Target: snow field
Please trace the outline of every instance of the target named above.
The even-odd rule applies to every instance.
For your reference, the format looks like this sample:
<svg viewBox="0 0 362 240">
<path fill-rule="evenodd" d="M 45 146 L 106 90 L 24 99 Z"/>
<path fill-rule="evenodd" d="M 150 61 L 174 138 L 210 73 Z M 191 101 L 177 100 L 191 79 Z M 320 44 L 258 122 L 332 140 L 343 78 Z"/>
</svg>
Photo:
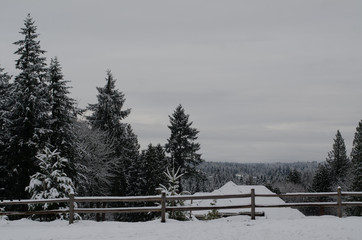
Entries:
<svg viewBox="0 0 362 240">
<path fill-rule="evenodd" d="M 169 220 L 165 223 L 161 223 L 160 220 L 156 220 L 148 222 L 131 223 L 119 222 L 106 222 L 80 221 L 70 225 L 65 221 L 58 220 L 51 222 L 38 222 L 25 219 L 16 221 L 0 220 L 0 240 L 70 240 L 74 239 L 81 240 L 98 240 L 102 239 L 109 240 L 113 239 L 148 240 L 174 240 L 178 239 L 187 240 L 231 240 L 235 239 L 252 240 L 266 239 L 271 240 L 303 240 L 307 239 L 330 240 L 336 239 L 341 240 L 358 240 L 362 239 L 362 217 L 349 217 L 341 219 L 333 216 L 311 217 L 307 217 L 295 219 L 269 219 L 261 217 L 253 221 L 248 216 L 236 216 L 234 217 L 225 218 L 209 221 L 200 221 L 196 220 L 184 222 Z"/>
</svg>

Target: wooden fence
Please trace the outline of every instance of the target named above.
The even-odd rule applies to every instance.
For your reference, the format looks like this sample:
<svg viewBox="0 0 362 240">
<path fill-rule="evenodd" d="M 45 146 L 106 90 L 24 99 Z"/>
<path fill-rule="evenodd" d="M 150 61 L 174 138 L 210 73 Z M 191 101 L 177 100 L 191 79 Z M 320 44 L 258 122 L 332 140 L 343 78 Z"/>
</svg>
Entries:
<svg viewBox="0 0 362 240">
<path fill-rule="evenodd" d="M 330 207 L 337 208 L 337 215 L 341 218 L 343 214 L 342 209 L 347 206 L 362 206 L 362 202 L 342 202 L 343 197 L 362 197 L 362 192 L 342 192 L 340 187 L 337 192 L 311 193 L 297 193 L 275 194 L 257 194 L 253 188 L 250 193 L 246 194 L 216 195 L 207 195 L 199 196 L 191 195 L 167 196 L 164 191 L 161 195 L 151 196 L 119 197 L 76 197 L 72 193 L 69 198 L 33 200 L 0 200 L 0 206 L 32 204 L 59 203 L 68 203 L 69 209 L 62 209 L 38 211 L 14 212 L 16 211 L 0 211 L 0 215 L 17 215 L 50 214 L 56 214 L 69 213 L 69 224 L 73 223 L 75 213 L 125 213 L 148 212 L 161 212 L 161 222 L 166 222 L 166 212 L 171 211 L 195 211 L 219 209 L 250 209 L 250 216 L 254 221 L 256 214 L 255 209 L 258 208 L 308 207 Z M 167 206 L 167 202 L 181 200 L 185 201 L 190 200 L 203 200 L 226 199 L 232 199 L 235 198 L 250 198 L 250 204 L 238 205 L 219 206 L 215 205 L 205 206 Z M 305 197 L 336 197 L 336 202 L 310 202 L 294 203 L 272 204 L 256 204 L 255 197 L 278 197 L 282 198 Z M 160 202 L 159 206 L 151 207 L 134 207 L 112 208 L 82 208 L 74 207 L 76 203 L 90 203 L 94 202 L 111 203 L 130 202 Z"/>
</svg>

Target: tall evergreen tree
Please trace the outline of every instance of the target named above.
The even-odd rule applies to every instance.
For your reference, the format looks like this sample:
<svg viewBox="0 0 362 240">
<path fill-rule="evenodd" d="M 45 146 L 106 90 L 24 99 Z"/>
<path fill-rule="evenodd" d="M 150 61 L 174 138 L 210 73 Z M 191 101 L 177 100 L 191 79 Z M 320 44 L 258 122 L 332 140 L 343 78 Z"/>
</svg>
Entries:
<svg viewBox="0 0 362 240">
<path fill-rule="evenodd" d="M 44 55 L 45 51 L 41 50 L 36 27 L 32 18 L 29 14 L 24 22 L 25 27 L 21 29 L 21 34 L 25 38 L 14 43 L 20 47 L 15 53 L 20 56 L 16 63 L 16 67 L 20 72 L 15 78 L 14 85 L 11 97 L 13 101 L 10 111 L 9 120 L 9 132 L 11 137 L 8 139 L 6 151 L 7 157 L 7 169 L 13 177 L 9 179 L 11 184 L 7 185 L 8 197 L 23 198 L 27 196 L 24 190 L 29 182 L 29 177 L 37 171 L 36 160 L 35 155 L 42 149 L 48 140 L 49 128 L 49 108 L 47 87 L 45 82 L 47 69 Z"/>
<path fill-rule="evenodd" d="M 5 152 L 7 141 L 9 138 L 8 133 L 9 115 L 9 111 L 11 103 L 10 97 L 11 87 L 10 80 L 11 76 L 6 73 L 3 68 L 0 67 L 0 198 L 5 198 L 5 192 L 4 194 L 6 179 L 8 179 L 9 175 L 6 168 L 6 157 Z"/>
<path fill-rule="evenodd" d="M 354 138 L 352 151 L 351 154 L 353 176 L 352 185 L 352 190 L 355 191 L 362 191 L 362 120 L 361 120 L 358 125 Z M 356 207 L 351 210 L 352 215 L 362 215 L 362 207 Z M 356 198 L 355 201 L 361 201 L 362 199 L 360 198 Z"/>
<path fill-rule="evenodd" d="M 10 124 L 9 123 L 8 117 L 11 103 L 10 96 L 11 89 L 11 85 L 10 81 L 11 77 L 8 73 L 4 72 L 4 69 L 0 67 L 0 150 L 2 146 L 3 148 L 6 140 L 6 133 L 8 129 L 7 129 L 6 125 Z M 3 154 L 0 154 L 0 160 L 2 155 Z M 1 153 L 4 151 L 2 149 Z M 2 161 L 0 164 L 1 165 Z"/>
<path fill-rule="evenodd" d="M 76 139 L 74 129 L 74 123 L 76 120 L 76 113 L 75 100 L 69 97 L 69 87 L 67 85 L 68 81 L 64 80 L 61 65 L 56 57 L 51 60 L 48 72 L 48 84 L 50 103 L 50 128 L 51 132 L 49 138 L 50 149 L 56 149 L 61 153 L 62 157 L 68 158 L 66 174 L 67 173 L 69 177 L 75 174 L 72 170 L 74 167 L 72 162 L 69 162 L 76 157 Z"/>
<path fill-rule="evenodd" d="M 336 136 L 335 140 L 334 138 L 333 150 L 328 153 L 328 156 L 326 160 L 330 167 L 330 172 L 333 183 L 339 185 L 343 184 L 350 166 L 350 162 L 347 156 L 345 144 L 341 134 L 339 130 L 338 129 Z"/>
<path fill-rule="evenodd" d="M 178 105 L 172 116 L 169 116 L 170 121 L 170 125 L 167 127 L 171 130 L 171 135 L 167 142 L 165 146 L 166 152 L 170 154 L 170 165 L 175 169 L 180 169 L 180 173 L 186 178 L 200 174 L 195 168 L 202 162 L 201 156 L 198 152 L 200 149 L 200 144 L 196 142 L 199 131 L 195 128 L 192 128 L 191 126 L 193 122 L 189 122 L 189 115 L 185 113 L 184 108 L 180 105 Z M 181 185 L 179 189 L 183 190 Z"/>
<path fill-rule="evenodd" d="M 130 109 L 122 110 L 125 101 L 124 94 L 115 88 L 115 84 L 116 80 L 114 79 L 112 73 L 108 69 L 106 79 L 106 84 L 103 88 L 97 87 L 98 93 L 97 98 L 99 103 L 93 104 L 89 104 L 88 110 L 92 111 L 92 115 L 87 117 L 92 126 L 100 129 L 114 135 L 118 136 L 119 132 L 114 132 L 114 130 L 121 131 L 124 127 L 121 121 L 127 117 L 130 113 Z"/>
<path fill-rule="evenodd" d="M 138 151 L 139 147 L 137 137 L 133 132 L 130 125 L 122 122 L 130 113 L 130 109 L 123 110 L 123 105 L 125 101 L 124 94 L 116 89 L 115 88 L 115 83 L 116 81 L 113 77 L 111 71 L 107 71 L 106 84 L 103 88 L 98 87 L 98 96 L 97 94 L 98 103 L 89 105 L 88 109 L 93 113 L 87 118 L 92 126 L 101 130 L 107 132 L 109 138 L 113 141 L 115 149 L 115 156 L 120 158 L 119 168 L 114 170 L 115 177 L 113 194 L 120 195 L 125 195 L 127 186 L 127 168 L 130 164 L 130 161 L 136 160 L 138 156 Z"/>
<path fill-rule="evenodd" d="M 5 130 L 6 130 L 5 124 L 9 123 L 8 122 L 8 118 L 10 103 L 10 102 L 11 82 L 10 84 L 11 77 L 8 73 L 4 72 L 5 69 L 0 67 L 0 140 L 1 142 L 4 138 L 1 136 L 3 135 Z"/>
</svg>

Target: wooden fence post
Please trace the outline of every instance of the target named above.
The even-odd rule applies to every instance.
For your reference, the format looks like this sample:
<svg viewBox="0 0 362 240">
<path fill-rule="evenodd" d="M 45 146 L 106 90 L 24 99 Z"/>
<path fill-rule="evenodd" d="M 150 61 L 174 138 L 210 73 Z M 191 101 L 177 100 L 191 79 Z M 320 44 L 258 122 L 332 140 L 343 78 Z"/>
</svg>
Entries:
<svg viewBox="0 0 362 240">
<path fill-rule="evenodd" d="M 251 220 L 255 220 L 255 189 L 251 189 Z"/>
<path fill-rule="evenodd" d="M 164 190 L 161 194 L 161 221 L 162 223 L 166 222 L 166 193 Z"/>
<path fill-rule="evenodd" d="M 69 224 L 72 224 L 74 220 L 74 193 L 70 193 L 69 200 Z"/>
<path fill-rule="evenodd" d="M 342 200 L 341 187 L 338 187 L 337 190 L 337 205 L 338 203 L 337 209 L 337 213 L 339 218 L 342 218 L 343 213 L 342 212 Z"/>
</svg>

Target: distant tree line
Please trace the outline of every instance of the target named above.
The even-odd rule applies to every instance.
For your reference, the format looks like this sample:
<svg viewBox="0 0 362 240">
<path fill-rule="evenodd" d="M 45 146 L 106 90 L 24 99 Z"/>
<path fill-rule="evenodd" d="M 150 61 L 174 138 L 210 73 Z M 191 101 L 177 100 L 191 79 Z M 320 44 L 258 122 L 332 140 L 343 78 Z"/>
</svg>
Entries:
<svg viewBox="0 0 362 240">
<path fill-rule="evenodd" d="M 191 188 L 192 191 L 210 191 L 219 188 L 229 181 L 242 185 L 265 185 L 273 191 L 276 192 L 287 192 L 306 191 L 312 180 L 318 166 L 318 162 L 304 162 L 282 163 L 241 163 L 219 162 L 205 162 L 196 167 L 202 172 L 203 172 L 206 178 L 199 181 L 194 181 Z M 189 183 L 189 179 L 184 181 Z"/>
<path fill-rule="evenodd" d="M 69 96 L 69 81 L 64 79 L 61 65 L 57 57 L 52 58 L 48 67 L 44 52 L 41 48 L 35 23 L 29 13 L 20 32 L 22 39 L 13 43 L 19 48 L 15 53 L 18 57 L 15 66 L 19 73 L 14 77 L 9 75 L 4 69 L 0 68 L 0 191 L 1 199 L 52 198 L 68 196 L 72 192 L 81 195 L 99 196 L 108 195 L 126 196 L 143 195 L 155 195 L 160 184 L 166 185 L 168 181 L 166 174 L 168 168 L 178 169 L 184 179 L 196 176 L 195 167 L 203 161 L 199 152 L 200 146 L 197 142 L 197 131 L 193 126 L 183 108 L 180 104 L 170 117 L 169 127 L 171 134 L 165 146 L 150 143 L 146 149 L 141 150 L 137 137 L 132 128 L 125 120 L 131 113 L 130 109 L 124 109 L 125 95 L 116 88 L 116 81 L 110 70 L 106 72 L 105 85 L 98 88 L 97 103 L 88 105 L 85 109 L 77 108 L 76 101 Z M 151 215 L 116 215 L 115 219 L 134 221 L 150 219 Z M 46 205 L 32 208 L 50 209 L 56 206 Z"/>
<path fill-rule="evenodd" d="M 199 165 L 198 169 L 206 174 L 208 180 L 190 182 L 190 189 L 197 191 L 210 191 L 220 187 L 230 180 L 238 184 L 245 184 L 249 185 L 260 184 L 267 186 L 272 191 L 277 193 L 296 192 L 335 192 L 339 186 L 346 191 L 362 191 L 362 120 L 357 126 L 350 157 L 348 157 L 343 137 L 338 129 L 337 131 L 332 148 L 327 154 L 326 161 L 320 163 L 314 162 L 280 163 L 250 163 L 246 164 L 236 163 L 214 163 L 206 162 Z M 350 207 L 347 212 L 352 215 L 362 215 L 362 207 Z M 349 200 L 362 201 L 362 198 L 353 198 Z M 314 213 L 309 209 L 303 211 L 308 214 Z M 330 201 L 333 199 L 323 198 L 322 201 Z M 335 210 L 331 210 L 325 213 L 331 213 Z"/>
</svg>

